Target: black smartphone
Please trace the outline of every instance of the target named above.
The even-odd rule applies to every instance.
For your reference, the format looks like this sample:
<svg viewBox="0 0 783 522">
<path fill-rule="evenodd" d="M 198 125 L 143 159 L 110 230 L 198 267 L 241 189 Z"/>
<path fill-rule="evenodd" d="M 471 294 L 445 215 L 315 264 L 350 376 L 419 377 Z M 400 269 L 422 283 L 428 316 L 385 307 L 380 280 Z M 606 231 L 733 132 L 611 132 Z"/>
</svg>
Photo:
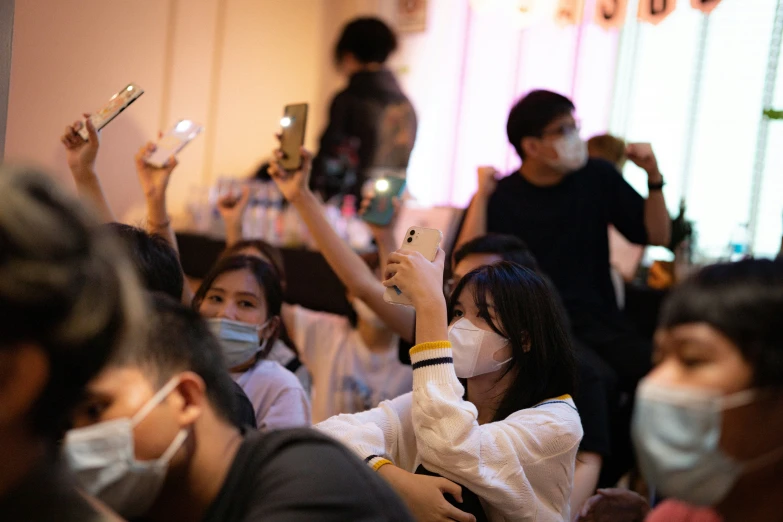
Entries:
<svg viewBox="0 0 783 522">
<path fill-rule="evenodd" d="M 306 103 L 287 105 L 284 110 L 284 115 L 281 121 L 281 150 L 283 155 L 280 162 L 283 168 L 289 171 L 295 170 L 301 167 L 302 161 L 300 149 L 304 143 L 308 106 Z"/>
</svg>

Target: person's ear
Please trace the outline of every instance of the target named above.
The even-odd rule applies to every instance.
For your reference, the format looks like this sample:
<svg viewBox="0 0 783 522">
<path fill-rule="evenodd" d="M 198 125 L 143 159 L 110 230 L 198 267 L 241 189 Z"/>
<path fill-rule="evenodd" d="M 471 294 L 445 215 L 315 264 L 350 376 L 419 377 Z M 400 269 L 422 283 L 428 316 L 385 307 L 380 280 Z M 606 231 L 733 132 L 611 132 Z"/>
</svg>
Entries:
<svg viewBox="0 0 783 522">
<path fill-rule="evenodd" d="M 21 422 L 28 413 L 41 394 L 48 383 L 50 372 L 50 366 L 48 358 L 43 350 L 39 346 L 32 344 L 21 344 L 0 350 L 0 426 Z"/>
<path fill-rule="evenodd" d="M 540 152 L 540 140 L 534 137 L 526 137 L 521 140 L 520 144 L 521 148 L 524 153 L 525 158 L 534 158 L 538 156 Z"/>
<path fill-rule="evenodd" d="M 185 427 L 194 424 L 201 416 L 208 403 L 206 386 L 202 378 L 194 372 L 186 371 L 179 375 L 180 381 L 175 390 L 169 397 L 176 401 L 175 405 L 177 421 L 180 426 Z"/>
<path fill-rule="evenodd" d="M 269 321 L 263 333 L 267 333 L 268 334 L 263 336 L 267 338 L 279 332 L 280 327 L 282 322 L 280 316 L 273 316 Z"/>
</svg>

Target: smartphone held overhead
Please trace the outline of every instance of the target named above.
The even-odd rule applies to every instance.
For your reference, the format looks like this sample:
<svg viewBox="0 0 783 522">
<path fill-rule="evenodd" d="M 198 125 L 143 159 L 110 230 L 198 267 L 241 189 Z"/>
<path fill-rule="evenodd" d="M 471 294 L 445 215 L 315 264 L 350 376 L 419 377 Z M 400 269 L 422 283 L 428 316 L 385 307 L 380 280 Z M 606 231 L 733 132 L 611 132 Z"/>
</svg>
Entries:
<svg viewBox="0 0 783 522">
<path fill-rule="evenodd" d="M 178 122 L 157 141 L 155 150 L 146 161 L 149 164 L 156 167 L 164 167 L 168 162 L 170 158 L 178 153 L 203 130 L 202 126 L 190 120 L 183 119 Z"/>
<path fill-rule="evenodd" d="M 364 196 L 371 199 L 368 207 L 362 217 L 365 222 L 380 226 L 385 226 L 390 224 L 394 214 L 394 207 L 393 200 L 401 198 L 406 186 L 406 181 L 403 171 L 403 176 L 389 175 L 368 181 L 364 191 Z"/>
<path fill-rule="evenodd" d="M 418 252 L 431 262 L 435 260 L 442 238 L 441 230 L 413 226 L 409 228 L 402 242 L 401 249 Z M 411 300 L 396 287 L 386 288 L 384 295 L 384 300 L 389 303 L 398 305 L 413 306 Z"/>
<path fill-rule="evenodd" d="M 131 83 L 115 94 L 110 99 L 102 108 L 89 117 L 98 132 L 144 93 L 143 89 L 137 85 Z M 89 136 L 85 125 L 78 132 L 83 139 L 88 140 Z"/>
<path fill-rule="evenodd" d="M 304 103 L 287 105 L 284 110 L 284 114 L 280 121 L 281 128 L 280 137 L 280 148 L 282 155 L 280 162 L 283 168 L 289 171 L 295 170 L 301 167 L 302 161 L 301 148 L 304 144 L 308 105 Z"/>
</svg>

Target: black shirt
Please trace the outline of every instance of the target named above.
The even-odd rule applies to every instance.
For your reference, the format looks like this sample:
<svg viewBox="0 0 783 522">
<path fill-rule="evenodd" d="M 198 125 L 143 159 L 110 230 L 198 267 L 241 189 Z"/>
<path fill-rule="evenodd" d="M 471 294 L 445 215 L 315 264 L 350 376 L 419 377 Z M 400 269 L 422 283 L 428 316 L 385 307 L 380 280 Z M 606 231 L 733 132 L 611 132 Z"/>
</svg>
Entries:
<svg viewBox="0 0 783 522">
<path fill-rule="evenodd" d="M 290 429 L 263 434 L 253 431 L 247 431 L 224 484 L 203 520 L 207 522 L 249 522 L 253 521 L 286 522 L 401 521 L 412 520 L 402 502 L 382 479 L 348 450 L 335 441 L 311 429 Z"/>
<path fill-rule="evenodd" d="M 565 177 L 561 183 L 548 187 L 538 187 L 527 181 L 520 173 L 516 172 L 501 180 L 490 200 L 487 211 L 487 232 L 515 235 L 526 242 L 543 270 L 552 280 L 562 296 L 566 307 L 572 315 L 576 312 L 593 309 L 609 313 L 617 311 L 616 299 L 611 281 L 607 226 L 612 223 L 629 241 L 638 244 L 647 244 L 647 234 L 644 221 L 644 200 L 622 177 L 609 162 L 591 159 L 584 168 Z"/>
<path fill-rule="evenodd" d="M 328 125 L 321 138 L 318 154 L 314 161 L 311 188 L 320 192 L 324 198 L 328 199 L 337 194 L 354 194 L 360 200 L 361 188 L 370 167 L 406 168 L 414 143 L 417 127 L 415 111 L 392 73 L 385 69 L 375 71 L 361 71 L 352 76 L 347 87 L 335 96 L 330 107 Z"/>
</svg>

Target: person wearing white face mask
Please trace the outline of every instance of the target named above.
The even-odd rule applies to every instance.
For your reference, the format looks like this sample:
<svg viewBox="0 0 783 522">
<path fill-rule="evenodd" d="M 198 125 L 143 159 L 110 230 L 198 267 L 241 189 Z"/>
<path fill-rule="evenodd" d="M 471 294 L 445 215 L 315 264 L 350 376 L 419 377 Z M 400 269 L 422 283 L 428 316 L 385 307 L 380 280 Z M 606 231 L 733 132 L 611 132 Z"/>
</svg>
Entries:
<svg viewBox="0 0 783 522">
<path fill-rule="evenodd" d="M 783 312 L 783 261 L 747 260 L 736 263 L 708 266 L 678 286 L 664 304 L 655 338 L 655 367 L 639 386 L 634 414 L 633 433 L 641 470 L 654 492 L 670 499 L 658 505 L 645 520 L 651 522 L 685 521 L 762 522 L 783 520 L 783 513 L 780 508 L 783 489 L 783 329 L 779 326 Z M 586 522 L 614 521 L 609 503 L 601 494 L 589 502 L 593 506 L 578 520 Z M 610 493 L 617 510 L 630 515 L 633 509 L 642 514 L 650 508 L 628 494 L 615 490 Z"/>
<path fill-rule="evenodd" d="M 395 285 L 412 299 L 417 315 L 415 347 L 410 350 L 414 377 L 413 392 L 381 404 L 378 408 L 360 414 L 336 416 L 315 427 L 343 442 L 383 476 L 406 502 L 417 520 L 561 521 L 569 519 L 569 500 L 577 451 L 582 434 L 581 422 L 570 395 L 574 390 L 575 362 L 561 311 L 549 285 L 530 270 L 505 261 L 478 268 L 464 276 L 453 291 L 448 308 L 442 294 L 444 253 L 440 250 L 433 264 L 417 253 L 398 251 L 390 255 L 384 285 Z M 478 497 L 478 502 L 467 507 L 469 497 Z"/>
<path fill-rule="evenodd" d="M 278 276 L 271 265 L 255 257 L 237 256 L 223 259 L 217 263 L 203 281 L 194 298 L 193 306 L 207 321 L 213 333 L 220 341 L 226 363 L 235 380 L 244 390 L 255 409 L 258 429 L 267 430 L 310 425 L 311 414 L 309 399 L 300 382 L 294 374 L 281 366 L 278 362 L 265 359 L 277 339 L 282 303 L 282 290 Z"/>
<path fill-rule="evenodd" d="M 630 425 L 630 401 L 620 401 L 619 395 L 632 396 L 639 381 L 649 371 L 652 349 L 651 339 L 639 336 L 619 310 L 611 275 L 608 230 L 610 224 L 632 244 L 668 245 L 672 226 L 663 194 L 664 181 L 651 145 L 641 143 L 629 144 L 626 151 L 628 159 L 646 172 L 649 194 L 645 200 L 617 172 L 615 166 L 603 160 L 588 158 L 587 146 L 580 136 L 573 103 L 568 98 L 550 91 L 536 90 L 523 97 L 510 111 L 507 123 L 508 140 L 523 161 L 519 170 L 498 181 L 498 172 L 490 167 L 480 167 L 478 190 L 468 210 L 455 249 L 474 238 L 490 233 L 514 235 L 527 244 L 542 270 L 552 281 L 561 295 L 576 339 L 600 356 L 618 376 L 616 425 Z M 623 432 L 613 440 L 611 458 L 603 464 L 600 485 L 614 484 L 634 464 L 628 429 L 617 430 Z"/>
<path fill-rule="evenodd" d="M 238 428 L 230 419 L 236 398 L 231 379 L 223 363 L 220 346 L 198 314 L 163 296 L 152 296 L 152 309 L 143 340 L 116 352 L 105 369 L 88 383 L 84 400 L 71 419 L 73 427 L 65 436 L 61 451 L 80 486 L 130 520 L 158 521 L 247 522 L 285 520 L 308 521 L 381 520 L 409 521 L 401 502 L 346 449 L 309 429 L 278 430 L 264 433 L 248 428 Z M 60 520 L 56 515 L 46 520 Z"/>
</svg>

